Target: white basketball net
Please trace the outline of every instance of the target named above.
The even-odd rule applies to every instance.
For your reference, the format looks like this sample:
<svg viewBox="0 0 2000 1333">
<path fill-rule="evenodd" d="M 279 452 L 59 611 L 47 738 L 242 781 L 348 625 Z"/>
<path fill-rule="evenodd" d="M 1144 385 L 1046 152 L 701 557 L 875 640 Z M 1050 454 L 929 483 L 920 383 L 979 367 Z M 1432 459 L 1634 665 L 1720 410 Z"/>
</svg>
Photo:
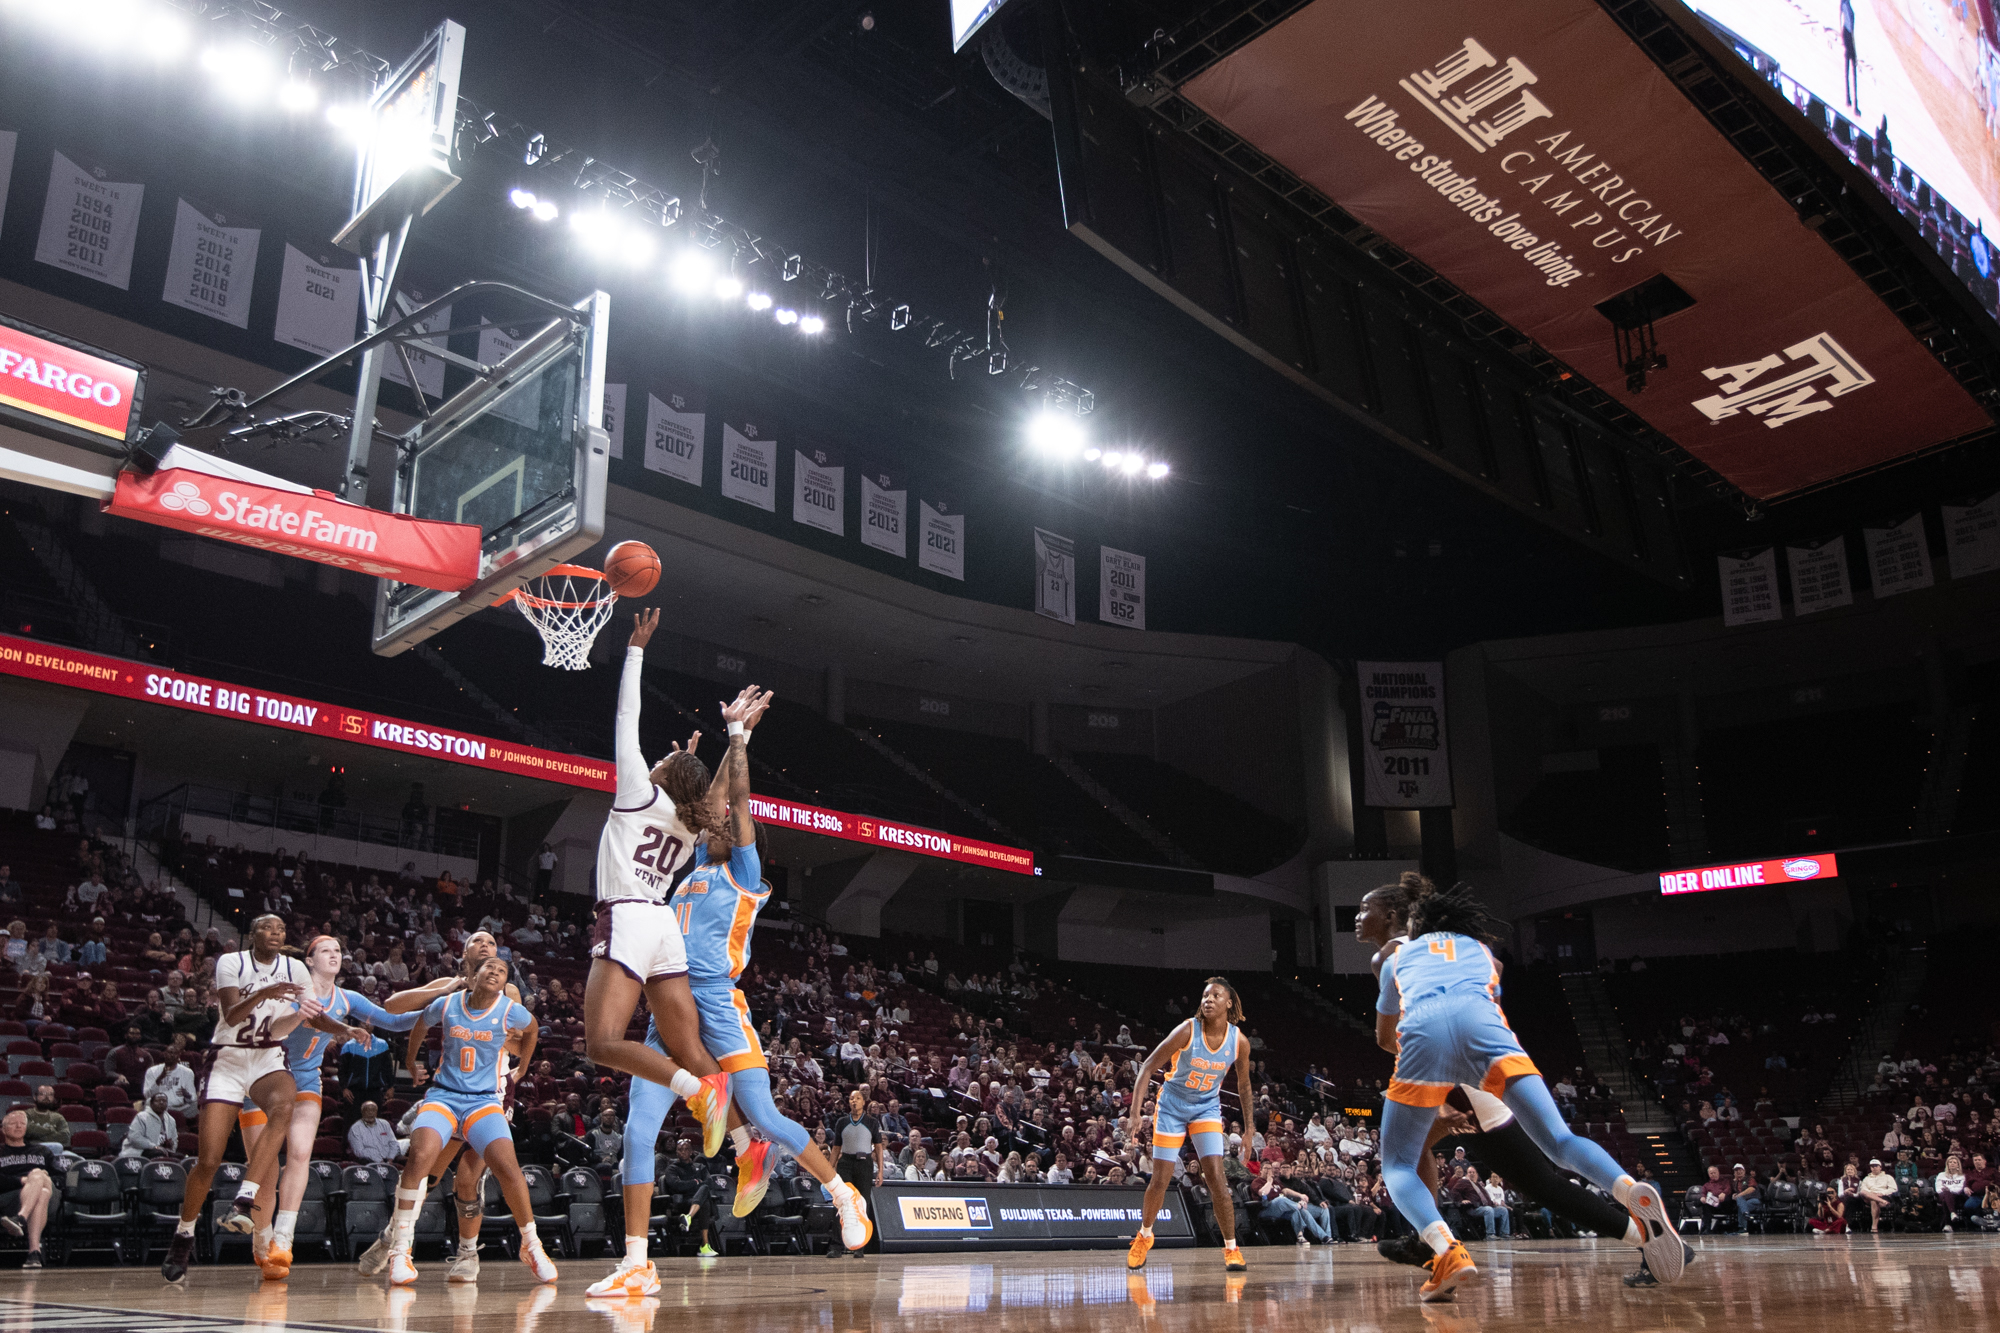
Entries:
<svg viewBox="0 0 2000 1333">
<path fill-rule="evenodd" d="M 588 655 L 597 634 L 608 621 L 617 598 L 602 572 L 571 565 L 557 565 L 508 595 L 545 642 L 544 665 L 572 670 L 589 669 Z"/>
</svg>

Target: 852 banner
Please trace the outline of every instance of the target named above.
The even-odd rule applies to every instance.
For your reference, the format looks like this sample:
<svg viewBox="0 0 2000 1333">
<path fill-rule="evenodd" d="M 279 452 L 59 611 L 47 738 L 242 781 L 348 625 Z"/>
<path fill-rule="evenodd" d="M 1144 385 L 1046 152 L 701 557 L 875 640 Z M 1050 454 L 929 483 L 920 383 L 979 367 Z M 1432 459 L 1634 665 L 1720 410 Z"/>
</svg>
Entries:
<svg viewBox="0 0 2000 1333">
<path fill-rule="evenodd" d="M 1357 667 L 1363 729 L 1363 753 L 1366 769 L 1364 804 L 1380 808 L 1415 809 L 1453 806 L 1445 716 L 1444 670 L 1441 662 L 1396 663 L 1360 662 Z"/>
</svg>

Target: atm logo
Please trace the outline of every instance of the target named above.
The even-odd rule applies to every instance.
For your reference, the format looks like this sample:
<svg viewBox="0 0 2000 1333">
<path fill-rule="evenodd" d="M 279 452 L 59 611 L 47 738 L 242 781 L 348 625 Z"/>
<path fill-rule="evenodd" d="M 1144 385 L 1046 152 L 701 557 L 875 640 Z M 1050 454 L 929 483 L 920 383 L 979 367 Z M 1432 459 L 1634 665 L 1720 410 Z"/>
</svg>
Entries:
<svg viewBox="0 0 2000 1333">
<path fill-rule="evenodd" d="M 1722 392 L 1691 403 L 1714 424 L 1744 412 L 1761 419 L 1772 430 L 1804 417 L 1833 409 L 1831 400 L 1873 384 L 1875 378 L 1828 333 L 1823 332 L 1756 361 L 1703 369 L 1703 376 L 1721 385 Z"/>
</svg>

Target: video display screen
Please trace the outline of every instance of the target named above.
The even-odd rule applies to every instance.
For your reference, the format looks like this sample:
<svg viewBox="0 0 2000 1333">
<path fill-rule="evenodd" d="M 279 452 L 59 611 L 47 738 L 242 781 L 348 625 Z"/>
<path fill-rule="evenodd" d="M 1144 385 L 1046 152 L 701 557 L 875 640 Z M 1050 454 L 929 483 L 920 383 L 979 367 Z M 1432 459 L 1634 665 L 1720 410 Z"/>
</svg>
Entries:
<svg viewBox="0 0 2000 1333">
<path fill-rule="evenodd" d="M 2000 0 L 1682 0 L 1762 76 L 1863 169 L 1991 313 L 2000 318 L 2000 259 L 1994 252 L 2000 224 Z"/>
</svg>

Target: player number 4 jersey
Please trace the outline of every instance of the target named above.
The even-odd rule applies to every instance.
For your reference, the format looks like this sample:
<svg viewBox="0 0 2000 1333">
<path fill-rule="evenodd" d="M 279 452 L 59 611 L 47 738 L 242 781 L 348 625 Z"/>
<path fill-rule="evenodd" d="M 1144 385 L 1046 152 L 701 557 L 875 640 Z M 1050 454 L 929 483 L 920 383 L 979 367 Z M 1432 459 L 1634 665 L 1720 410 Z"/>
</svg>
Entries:
<svg viewBox="0 0 2000 1333">
<path fill-rule="evenodd" d="M 304 964 L 297 959 L 281 954 L 267 964 L 258 963 L 252 951 L 241 950 L 220 956 L 216 964 L 215 983 L 218 991 L 225 987 L 234 987 L 244 996 L 274 984 L 289 983 L 305 987 L 309 981 Z M 283 1039 L 272 1034 L 273 1023 L 297 1010 L 293 1001 L 266 1000 L 253 1007 L 241 1023 L 234 1024 L 218 1021 L 212 1040 L 216 1047 L 267 1048 L 281 1046 Z"/>
</svg>

